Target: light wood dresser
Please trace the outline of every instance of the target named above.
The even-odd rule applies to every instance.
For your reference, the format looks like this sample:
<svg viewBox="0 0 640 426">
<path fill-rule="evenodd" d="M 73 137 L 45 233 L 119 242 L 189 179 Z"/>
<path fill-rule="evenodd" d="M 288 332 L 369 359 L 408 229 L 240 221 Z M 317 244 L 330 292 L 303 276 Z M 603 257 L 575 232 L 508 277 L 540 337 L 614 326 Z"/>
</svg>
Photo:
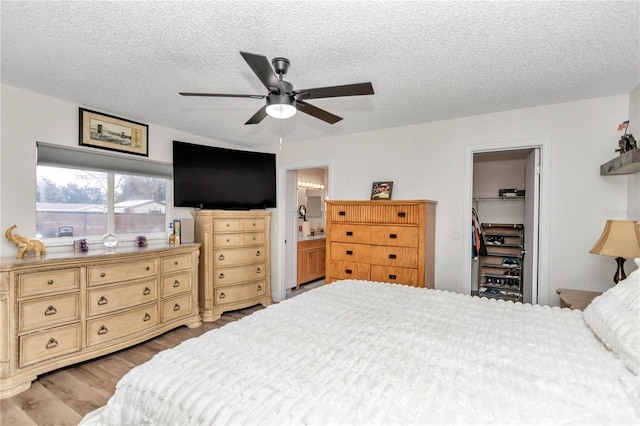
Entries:
<svg viewBox="0 0 640 426">
<path fill-rule="evenodd" d="M 239 211 L 209 210 L 200 210 L 192 213 L 195 219 L 195 240 L 203 245 L 199 269 L 200 279 L 199 298 L 202 320 L 206 322 L 214 321 L 220 318 L 223 312 L 260 304 L 266 306 L 272 303 L 270 280 L 270 212 L 261 210 Z"/>
<path fill-rule="evenodd" d="M 327 202 L 326 245 L 326 283 L 342 279 L 356 279 L 403 284 L 419 287 L 434 288 L 435 213 L 436 202 L 427 200 L 392 201 L 388 200 L 358 201 L 347 201 L 333 200 Z"/>
<path fill-rule="evenodd" d="M 116 248 L 115 252 L 107 253 L 103 250 L 79 254 L 48 254 L 42 258 L 30 257 L 22 259 L 2 258 L 0 265 L 0 398 L 10 397 L 29 388 L 38 375 L 55 369 L 110 353 L 144 341 L 182 325 L 193 328 L 201 325 L 197 297 L 197 266 L 199 255 L 199 244 L 187 244 L 180 246 L 170 246 L 123 249 Z"/>
</svg>

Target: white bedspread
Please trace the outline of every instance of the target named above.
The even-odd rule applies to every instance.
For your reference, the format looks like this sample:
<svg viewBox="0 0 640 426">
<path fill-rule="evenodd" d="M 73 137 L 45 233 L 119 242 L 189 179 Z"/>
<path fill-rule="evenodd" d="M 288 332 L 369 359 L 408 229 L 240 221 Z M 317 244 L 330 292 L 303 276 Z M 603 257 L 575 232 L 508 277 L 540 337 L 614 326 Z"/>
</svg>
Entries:
<svg viewBox="0 0 640 426">
<path fill-rule="evenodd" d="M 640 424 L 640 380 L 592 334 L 579 311 L 476 298 L 453 293 L 395 285 L 347 280 L 315 289 L 187 341 L 173 349 L 161 352 L 148 362 L 130 371 L 120 382 L 108 405 L 86 416 L 82 424 L 119 425 L 149 424 L 164 425 L 208 424 L 342 424 Z"/>
</svg>

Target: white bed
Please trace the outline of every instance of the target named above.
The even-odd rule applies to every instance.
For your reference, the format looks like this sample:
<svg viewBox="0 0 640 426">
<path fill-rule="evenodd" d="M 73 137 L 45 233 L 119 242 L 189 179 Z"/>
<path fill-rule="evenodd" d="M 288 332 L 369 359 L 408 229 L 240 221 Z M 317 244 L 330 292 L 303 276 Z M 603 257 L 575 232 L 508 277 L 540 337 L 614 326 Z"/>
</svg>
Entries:
<svg viewBox="0 0 640 426">
<path fill-rule="evenodd" d="M 607 348 L 593 332 L 609 321 L 597 310 L 584 314 L 579 311 L 492 300 L 439 291 L 389 284 L 347 280 L 320 287 L 270 307 L 162 352 L 124 376 L 107 405 L 85 416 L 82 425 L 290 424 L 402 424 L 640 424 L 640 379 L 624 364 L 629 358 Z M 638 366 L 638 324 L 629 324 L 628 316 L 614 345 L 631 346 L 631 369 Z M 627 303 L 628 294 L 613 296 L 614 316 L 625 315 L 614 303 Z M 638 293 L 631 285 L 636 311 L 628 315 L 637 320 Z M 587 315 L 592 316 L 592 327 L 584 320 Z"/>
</svg>

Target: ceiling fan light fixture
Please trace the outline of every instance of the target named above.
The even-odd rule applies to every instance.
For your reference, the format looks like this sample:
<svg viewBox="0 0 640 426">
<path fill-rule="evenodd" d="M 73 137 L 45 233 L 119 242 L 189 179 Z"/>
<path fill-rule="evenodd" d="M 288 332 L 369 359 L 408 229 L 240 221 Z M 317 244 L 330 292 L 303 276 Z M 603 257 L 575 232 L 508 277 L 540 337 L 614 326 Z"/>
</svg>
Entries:
<svg viewBox="0 0 640 426">
<path fill-rule="evenodd" d="M 276 95 L 272 94 L 268 96 L 268 104 L 266 108 L 266 113 L 270 116 L 279 119 L 286 119 L 292 117 L 297 111 L 294 105 L 295 100 L 294 100 L 293 96 L 287 95 Z"/>
</svg>

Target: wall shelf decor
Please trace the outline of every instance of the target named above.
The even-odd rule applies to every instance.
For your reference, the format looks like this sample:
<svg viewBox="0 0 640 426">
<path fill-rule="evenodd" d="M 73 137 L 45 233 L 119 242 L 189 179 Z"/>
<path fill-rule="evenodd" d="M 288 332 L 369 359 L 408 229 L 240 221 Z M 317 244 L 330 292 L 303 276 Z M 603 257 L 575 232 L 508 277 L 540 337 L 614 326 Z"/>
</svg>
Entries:
<svg viewBox="0 0 640 426">
<path fill-rule="evenodd" d="M 640 149 L 633 149 L 605 163 L 600 166 L 600 175 L 604 176 L 607 175 L 612 175 L 631 174 L 640 172 Z"/>
</svg>

